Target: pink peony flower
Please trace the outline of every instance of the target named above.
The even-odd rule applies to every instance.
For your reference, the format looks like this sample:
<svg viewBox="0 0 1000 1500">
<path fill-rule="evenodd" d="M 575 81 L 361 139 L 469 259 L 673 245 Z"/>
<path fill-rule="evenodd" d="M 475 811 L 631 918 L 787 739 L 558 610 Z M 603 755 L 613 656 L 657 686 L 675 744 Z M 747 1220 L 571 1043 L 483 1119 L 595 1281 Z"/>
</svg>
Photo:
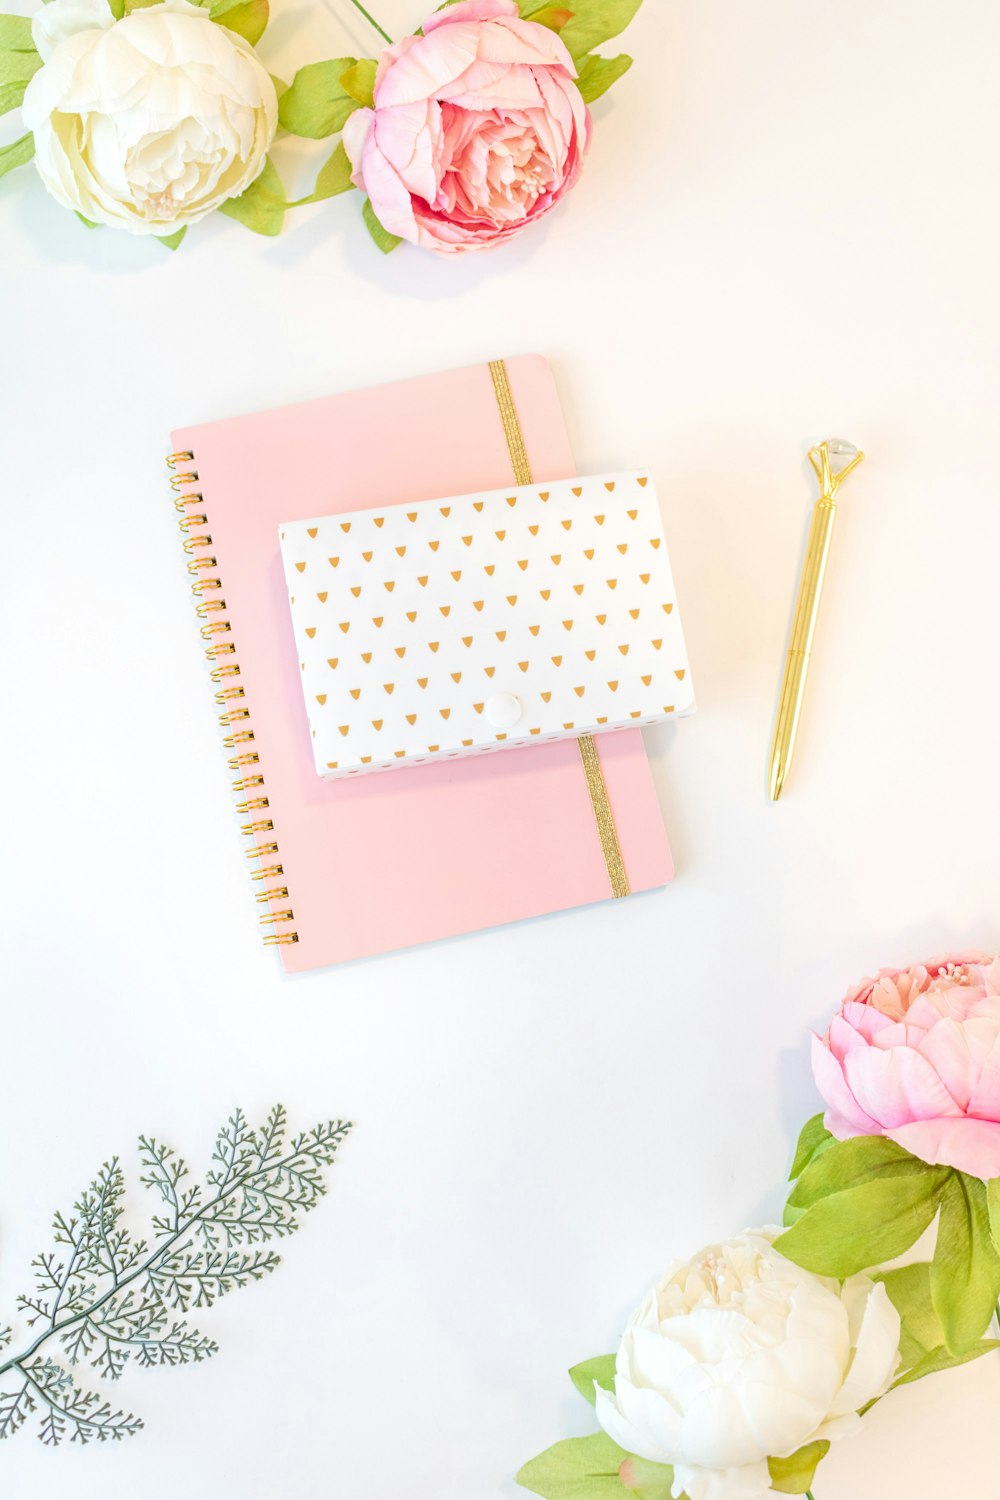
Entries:
<svg viewBox="0 0 1000 1500">
<path fill-rule="evenodd" d="M 342 135 L 357 186 L 367 192 L 377 218 L 389 232 L 444 254 L 496 245 L 546 213 L 576 181 L 591 137 L 590 115 L 577 86 L 574 62 L 558 35 L 540 24 L 520 19 L 516 0 L 464 0 L 433 15 L 424 24 L 422 36 L 410 36 L 381 53 L 374 88 L 374 109 L 357 110 L 347 121 Z"/>
<path fill-rule="evenodd" d="M 984 1180 L 1000 1176 L 1000 958 L 969 953 L 901 970 L 886 970 L 848 995 L 825 1037 L 813 1040 L 813 1071 L 828 1108 L 824 1122 L 839 1139 L 860 1135 L 884 1135 L 927 1163 L 947 1165 Z"/>
</svg>

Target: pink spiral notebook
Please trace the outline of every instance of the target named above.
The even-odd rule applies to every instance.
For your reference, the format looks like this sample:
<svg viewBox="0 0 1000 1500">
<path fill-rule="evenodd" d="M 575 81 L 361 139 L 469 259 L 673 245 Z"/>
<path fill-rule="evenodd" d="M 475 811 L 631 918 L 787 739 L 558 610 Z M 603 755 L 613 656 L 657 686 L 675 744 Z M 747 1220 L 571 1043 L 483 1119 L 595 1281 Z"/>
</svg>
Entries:
<svg viewBox="0 0 1000 1500">
<path fill-rule="evenodd" d="M 246 841 L 267 943 L 277 944 L 286 972 L 302 971 L 659 886 L 674 872 L 640 731 L 598 737 L 588 758 L 573 739 L 340 782 L 323 782 L 314 769 L 277 535 L 279 521 L 497 488 L 517 477 L 511 421 L 532 475 L 538 481 L 576 473 L 551 370 L 541 357 L 527 356 L 174 431 L 173 483 Z M 615 842 L 626 884 L 613 880 L 608 838 Z M 604 796 L 604 818 L 594 797 L 595 776 Z"/>
</svg>

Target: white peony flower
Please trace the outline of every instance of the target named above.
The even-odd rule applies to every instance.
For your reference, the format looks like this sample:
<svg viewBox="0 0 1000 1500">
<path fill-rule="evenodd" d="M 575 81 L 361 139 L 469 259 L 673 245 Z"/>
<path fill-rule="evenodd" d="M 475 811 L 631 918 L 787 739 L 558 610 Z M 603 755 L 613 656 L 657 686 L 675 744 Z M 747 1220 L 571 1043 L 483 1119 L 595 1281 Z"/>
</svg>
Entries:
<svg viewBox="0 0 1000 1500">
<path fill-rule="evenodd" d="M 208 10 L 181 0 L 165 0 L 114 20 L 106 0 L 50 0 L 32 19 L 33 38 L 44 63 L 28 84 L 23 103 L 23 119 L 35 138 L 35 161 L 45 186 L 59 201 L 94 222 L 141 234 L 165 235 L 204 217 L 227 199 L 241 194 L 261 172 L 277 125 L 277 99 L 273 83 L 248 42 L 210 19 Z"/>
<path fill-rule="evenodd" d="M 798 1267 L 771 1248 L 779 1230 L 762 1229 L 705 1249 L 690 1261 L 673 1266 L 630 1319 L 617 1356 L 615 1393 L 597 1390 L 596 1414 L 607 1434 L 631 1455 L 674 1466 L 673 1496 L 687 1494 L 691 1500 L 756 1500 L 771 1489 L 767 1457 L 786 1458 L 811 1441 L 836 1438 L 858 1423 L 858 1409 L 887 1390 L 899 1362 L 900 1319 L 883 1286 L 858 1275 L 841 1284 Z"/>
</svg>

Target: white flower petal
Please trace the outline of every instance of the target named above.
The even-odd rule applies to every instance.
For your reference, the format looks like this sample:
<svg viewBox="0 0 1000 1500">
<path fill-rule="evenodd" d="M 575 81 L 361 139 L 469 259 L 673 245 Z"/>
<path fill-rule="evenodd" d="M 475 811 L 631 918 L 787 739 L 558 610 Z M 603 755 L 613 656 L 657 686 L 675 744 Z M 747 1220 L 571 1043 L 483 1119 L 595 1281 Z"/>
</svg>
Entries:
<svg viewBox="0 0 1000 1500">
<path fill-rule="evenodd" d="M 796 1267 L 772 1248 L 776 1232 L 768 1228 L 707 1248 L 687 1262 L 672 1267 L 630 1319 L 617 1354 L 615 1392 L 597 1396 L 601 1426 L 628 1451 L 655 1462 L 671 1463 L 692 1500 L 746 1500 L 768 1491 L 767 1457 L 787 1457 L 814 1439 L 838 1437 L 856 1425 L 855 1409 L 886 1389 L 896 1365 L 900 1322 L 882 1286 L 856 1277 L 843 1285 Z"/>
<path fill-rule="evenodd" d="M 46 30 L 47 58 L 25 93 L 24 118 L 35 137 L 35 163 L 51 194 L 89 219 L 140 234 L 164 234 L 202 218 L 228 198 L 241 193 L 260 173 L 277 126 L 277 99 L 273 83 L 247 41 L 211 21 L 205 9 L 182 0 L 164 0 L 113 22 L 106 0 L 52 0 L 43 14 L 56 16 Z M 100 26 L 82 23 L 99 12 Z"/>
<path fill-rule="evenodd" d="M 595 1408 L 598 1422 L 611 1438 L 628 1452 L 653 1462 L 671 1463 L 677 1451 L 676 1443 L 678 1420 L 668 1401 L 654 1391 L 624 1385 L 614 1396 L 602 1389 L 597 1390 Z"/>
<path fill-rule="evenodd" d="M 829 1415 L 838 1416 L 857 1411 L 861 1406 L 885 1393 L 892 1381 L 899 1363 L 900 1318 L 883 1284 L 871 1285 L 857 1337 L 853 1359 L 838 1395 L 829 1408 Z"/>
<path fill-rule="evenodd" d="M 108 30 L 115 22 L 107 0 L 51 0 L 36 11 L 32 19 L 32 36 L 35 48 L 46 62 L 60 44 L 80 32 Z"/>
<path fill-rule="evenodd" d="M 770 1493 L 770 1475 L 766 1461 L 751 1465 L 724 1469 L 706 1469 L 688 1465 L 676 1465 L 674 1471 L 674 1484 L 672 1492 L 674 1496 L 686 1495 L 689 1500 L 757 1500 Z"/>
</svg>

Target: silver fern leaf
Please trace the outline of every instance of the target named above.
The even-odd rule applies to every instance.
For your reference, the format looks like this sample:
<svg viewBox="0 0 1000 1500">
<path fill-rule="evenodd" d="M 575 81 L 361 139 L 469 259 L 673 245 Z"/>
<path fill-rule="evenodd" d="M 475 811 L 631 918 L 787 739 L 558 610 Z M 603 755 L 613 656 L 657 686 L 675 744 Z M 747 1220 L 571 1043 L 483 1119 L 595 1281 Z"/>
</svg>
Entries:
<svg viewBox="0 0 1000 1500">
<path fill-rule="evenodd" d="M 118 1382 L 131 1360 L 141 1368 L 199 1363 L 217 1353 L 217 1344 L 186 1321 L 190 1309 L 208 1309 L 222 1296 L 270 1273 L 281 1261 L 274 1249 L 255 1248 L 288 1237 L 327 1191 L 324 1175 L 352 1124 L 331 1120 L 288 1140 L 286 1109 L 277 1104 L 260 1127 L 252 1128 L 242 1110 L 236 1110 L 219 1131 L 204 1184 L 190 1182 L 189 1166 L 172 1148 L 152 1136 L 140 1136 L 141 1183 L 157 1197 L 150 1240 L 135 1238 L 123 1222 L 126 1181 L 117 1156 L 104 1163 L 69 1215 L 57 1211 L 53 1221 L 54 1250 L 42 1252 L 32 1264 L 35 1287 L 16 1301 L 32 1337 L 14 1355 L 14 1330 L 0 1324 L 0 1440 L 15 1435 L 32 1415 L 39 1417 L 38 1438 L 44 1443 L 116 1441 L 140 1431 L 143 1421 L 77 1384 L 75 1370 L 84 1365 L 102 1379 Z"/>
</svg>

